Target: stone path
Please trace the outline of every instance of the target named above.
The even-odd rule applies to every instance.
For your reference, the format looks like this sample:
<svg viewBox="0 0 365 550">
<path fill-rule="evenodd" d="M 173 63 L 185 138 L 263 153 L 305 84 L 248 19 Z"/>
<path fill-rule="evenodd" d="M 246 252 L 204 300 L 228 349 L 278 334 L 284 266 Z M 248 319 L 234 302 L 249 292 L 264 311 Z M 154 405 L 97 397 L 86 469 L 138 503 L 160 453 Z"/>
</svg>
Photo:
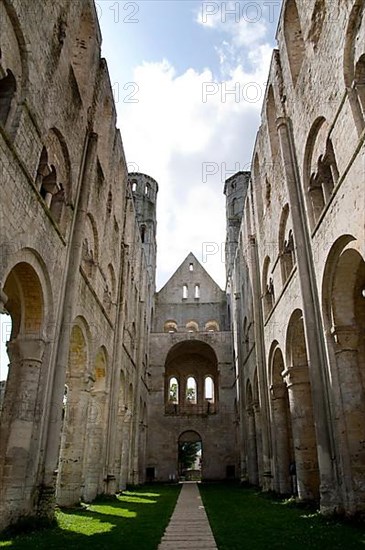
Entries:
<svg viewBox="0 0 365 550">
<path fill-rule="evenodd" d="M 180 550 L 184 549 L 195 550 L 213 550 L 217 548 L 210 526 L 202 501 L 197 484 L 192 482 L 188 482 L 183 484 L 173 515 L 157 550 Z"/>
</svg>

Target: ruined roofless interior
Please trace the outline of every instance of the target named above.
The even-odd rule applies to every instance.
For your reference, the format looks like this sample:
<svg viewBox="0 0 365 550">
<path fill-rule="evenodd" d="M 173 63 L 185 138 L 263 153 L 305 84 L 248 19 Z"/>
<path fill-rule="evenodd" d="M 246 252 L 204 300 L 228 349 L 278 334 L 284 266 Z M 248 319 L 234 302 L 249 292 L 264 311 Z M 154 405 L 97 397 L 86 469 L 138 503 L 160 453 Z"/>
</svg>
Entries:
<svg viewBox="0 0 365 550">
<path fill-rule="evenodd" d="M 0 530 L 25 517 L 53 518 L 55 505 L 70 506 L 123 490 L 127 484 L 174 481 L 187 475 L 179 462 L 179 447 L 187 441 L 201 444 L 200 477 L 204 480 L 240 480 L 278 494 L 319 501 L 322 512 L 341 512 L 351 516 L 365 511 L 365 248 L 364 220 L 365 186 L 365 0 L 284 0 L 250 170 L 236 173 L 226 181 L 226 288 L 222 291 L 195 256 L 189 253 L 163 288 L 156 293 L 156 204 L 159 184 L 146 173 L 128 173 L 106 61 L 100 54 L 101 36 L 93 0 L 45 2 L 0 0 L 0 159 L 1 173 L 0 248 L 0 300 L 2 313 L 11 316 L 12 332 L 7 346 L 10 366 L 6 383 L 1 381 L 0 452 Z"/>
</svg>

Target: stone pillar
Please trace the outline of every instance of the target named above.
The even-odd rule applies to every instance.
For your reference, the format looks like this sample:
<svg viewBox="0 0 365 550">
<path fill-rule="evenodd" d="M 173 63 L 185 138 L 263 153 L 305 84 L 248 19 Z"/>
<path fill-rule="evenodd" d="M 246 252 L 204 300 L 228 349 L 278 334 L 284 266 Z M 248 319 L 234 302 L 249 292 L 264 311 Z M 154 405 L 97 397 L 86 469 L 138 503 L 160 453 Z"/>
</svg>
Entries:
<svg viewBox="0 0 365 550">
<path fill-rule="evenodd" d="M 364 446 L 365 436 L 365 396 L 360 369 L 359 358 L 359 330 L 353 326 L 335 326 L 330 330 L 335 340 L 335 352 L 338 380 L 341 398 L 341 408 L 340 413 L 344 420 L 345 432 L 339 435 L 341 442 L 341 452 L 344 453 L 343 470 L 344 484 L 348 493 L 346 497 L 353 512 L 364 510 L 365 494 L 365 450 Z"/>
<path fill-rule="evenodd" d="M 264 489 L 269 490 L 265 487 L 266 479 L 264 476 L 263 459 L 262 431 L 262 427 L 261 423 L 262 421 L 260 404 L 257 402 L 253 402 L 253 409 L 255 428 L 256 438 L 257 460 L 257 465 L 259 485 Z"/>
<path fill-rule="evenodd" d="M 45 349 L 45 343 L 42 339 L 18 338 L 9 342 L 7 346 L 10 360 L 9 371 L 1 419 L 0 433 L 1 449 L 0 474 L 0 530 L 10 523 L 15 522 L 20 516 L 32 513 L 34 502 L 34 493 L 37 485 L 38 459 L 35 455 L 41 424 L 42 407 L 41 376 L 42 361 Z"/>
<path fill-rule="evenodd" d="M 331 408 L 329 375 L 317 285 L 311 248 L 311 239 L 308 228 L 306 217 L 302 185 L 300 178 L 296 155 L 294 139 L 290 119 L 282 117 L 277 120 L 277 127 L 279 136 L 282 160 L 290 202 L 292 218 L 295 222 L 293 228 L 296 246 L 300 252 L 297 256 L 297 265 L 303 303 L 304 325 L 306 344 L 310 366 L 309 372 L 316 433 L 318 444 L 318 458 L 320 473 L 321 510 L 325 513 L 331 513 L 338 509 L 339 498 L 335 440 L 333 430 L 333 417 Z"/>
<path fill-rule="evenodd" d="M 79 376 L 73 376 L 70 381 L 70 390 L 66 407 L 61 444 L 56 494 L 56 501 L 59 506 L 69 507 L 79 504 L 81 496 L 85 443 L 88 433 L 86 432 L 90 394 L 90 390 L 87 386 L 91 384 L 91 380 L 85 382 L 82 374 Z"/>
<path fill-rule="evenodd" d="M 310 385 L 307 365 L 290 367 L 283 373 L 288 389 L 292 428 L 298 491 L 299 498 L 303 500 L 310 499 L 315 499 L 319 497 L 319 477 L 316 438 L 312 406 Z"/>
<path fill-rule="evenodd" d="M 287 389 L 284 383 L 271 385 L 271 405 L 273 420 L 274 461 L 275 469 L 274 489 L 281 494 L 290 494 L 292 489 L 289 470 L 290 460 L 290 435 L 288 431 L 287 406 L 286 395 Z"/>
<path fill-rule="evenodd" d="M 247 429 L 248 427 L 247 436 L 247 466 L 249 482 L 257 486 L 259 481 L 258 477 L 257 454 L 257 444 L 256 439 L 255 422 L 254 411 L 251 407 L 246 410 L 247 416 Z"/>
<path fill-rule="evenodd" d="M 105 440 L 104 436 L 106 428 L 105 421 L 105 409 L 107 394 L 106 390 L 92 390 L 91 395 L 87 425 L 87 439 L 86 443 L 83 478 L 84 478 L 84 485 L 82 493 L 83 499 L 87 502 L 92 502 L 105 488 L 100 486 L 105 475 L 106 461 L 105 452 Z"/>
</svg>

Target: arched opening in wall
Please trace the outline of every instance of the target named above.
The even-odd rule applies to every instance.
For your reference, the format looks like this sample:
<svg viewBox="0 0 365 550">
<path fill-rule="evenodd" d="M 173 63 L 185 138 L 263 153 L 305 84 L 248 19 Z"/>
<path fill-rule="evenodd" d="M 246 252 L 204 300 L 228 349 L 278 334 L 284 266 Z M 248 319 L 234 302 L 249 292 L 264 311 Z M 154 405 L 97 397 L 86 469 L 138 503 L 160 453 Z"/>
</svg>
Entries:
<svg viewBox="0 0 365 550">
<path fill-rule="evenodd" d="M 294 241 L 293 232 L 290 226 L 289 219 L 289 205 L 286 203 L 282 211 L 279 227 L 279 252 L 282 281 L 283 285 L 285 284 L 295 264 L 295 258 Z"/>
<path fill-rule="evenodd" d="M 169 403 L 176 404 L 180 403 L 179 402 L 179 385 L 178 381 L 176 377 L 171 377 L 169 381 L 169 393 L 168 397 Z"/>
<path fill-rule="evenodd" d="M 67 147 L 62 135 L 55 127 L 49 131 L 44 141 L 44 145 L 41 152 L 35 179 L 36 185 L 45 203 L 52 214 L 53 219 L 59 224 L 61 231 L 65 232 L 70 220 L 70 213 L 67 208 L 67 203 L 72 203 L 71 176 L 71 171 L 70 160 Z"/>
<path fill-rule="evenodd" d="M 200 435 L 194 431 L 186 431 L 181 434 L 178 440 L 178 472 L 180 480 L 189 481 L 200 481 L 202 478 L 202 440 Z"/>
<path fill-rule="evenodd" d="M 355 0 L 350 14 L 346 31 L 346 36 L 344 52 L 344 79 L 347 90 L 349 101 L 359 137 L 364 129 L 365 121 L 365 94 L 364 90 L 365 84 L 364 80 L 365 48 L 365 20 L 364 16 L 365 4 L 364 0 Z"/>
<path fill-rule="evenodd" d="M 246 404 L 247 426 L 247 471 L 249 482 L 254 485 L 258 485 L 259 481 L 258 452 L 257 451 L 257 439 L 255 418 L 254 405 L 254 401 L 251 383 L 248 380 L 246 387 Z"/>
<path fill-rule="evenodd" d="M 332 197 L 333 190 L 339 179 L 339 173 L 335 153 L 331 139 L 328 136 L 329 129 L 328 125 L 323 117 L 319 117 L 313 124 L 309 134 L 305 151 L 304 164 L 304 186 L 306 190 L 308 212 L 312 230 L 317 223 L 326 205 Z"/>
<path fill-rule="evenodd" d="M 196 405 L 197 403 L 197 385 L 196 381 L 194 377 L 191 376 L 187 378 L 185 396 L 186 403 L 189 405 Z"/>
<path fill-rule="evenodd" d="M 364 472 L 365 452 L 361 441 L 365 441 L 365 279 L 365 260 L 356 248 L 357 242 L 351 235 L 345 235 L 334 243 L 327 260 L 323 280 L 323 306 L 330 350 L 332 357 L 333 379 L 338 383 L 336 408 L 340 424 L 339 435 L 344 464 L 343 477 L 350 508 L 355 512 L 363 509 L 365 490 L 362 483 Z"/>
<path fill-rule="evenodd" d="M 34 503 L 34 497 L 37 493 L 37 479 L 39 464 L 34 458 L 33 442 L 39 438 L 39 416 L 34 412 L 43 410 L 44 388 L 41 378 L 47 376 L 43 362 L 45 347 L 45 337 L 44 330 L 47 310 L 44 297 L 46 289 L 43 273 L 25 261 L 16 264 L 7 276 L 0 297 L 5 311 L 11 317 L 11 328 L 10 339 L 8 332 L 10 326 L 6 326 L 5 333 L 8 339 L 7 350 L 9 365 L 0 419 L 0 438 L 1 442 L 0 471 L 4 473 L 6 465 L 12 464 L 11 476 L 3 475 L 0 481 L 2 488 L 0 499 L 0 505 L 5 511 L 4 504 L 11 500 L 13 518 L 19 513 L 31 510 Z M 18 433 L 21 425 L 21 437 Z M 8 318 L 5 322 L 10 323 Z"/>
<path fill-rule="evenodd" d="M 273 422 L 272 427 L 272 437 L 274 448 L 274 468 L 275 474 L 274 485 L 277 492 L 284 495 L 288 494 L 297 495 L 297 487 L 295 469 L 295 459 L 290 410 L 288 390 L 283 378 L 285 371 L 284 358 L 281 350 L 277 342 L 273 342 L 269 357 L 269 363 L 271 370 L 271 378 L 272 382 L 270 387 L 271 405 L 271 409 Z"/>
<path fill-rule="evenodd" d="M 164 332 L 167 333 L 172 333 L 170 334 L 177 332 L 178 328 L 176 321 L 170 320 L 168 321 L 166 321 L 164 325 Z"/>
<path fill-rule="evenodd" d="M 106 384 L 107 368 L 107 356 L 105 348 L 101 347 L 96 354 L 92 376 L 93 383 L 91 389 L 87 425 L 87 437 L 84 468 L 84 485 L 82 495 L 85 502 L 90 502 L 94 500 L 98 494 L 102 493 L 104 488 L 104 483 L 103 478 L 105 457 L 104 456 L 106 439 L 105 441 L 107 414 L 106 415 L 107 395 L 107 388 Z"/>
<path fill-rule="evenodd" d="M 57 504 L 61 506 L 72 506 L 79 503 L 81 496 L 86 429 L 89 403 L 89 398 L 87 376 L 88 353 L 87 344 L 87 327 L 82 319 L 78 319 L 71 330 L 68 362 L 66 374 L 67 398 L 64 409 L 64 417 L 58 472 L 56 496 Z"/>
<path fill-rule="evenodd" d="M 109 190 L 108 195 L 107 202 L 107 206 L 106 210 L 107 212 L 107 216 L 110 216 L 112 212 L 113 198 L 111 190 Z"/>
<path fill-rule="evenodd" d="M 1 415 L 2 407 L 4 399 L 6 383 L 8 375 L 9 366 L 10 358 L 7 351 L 7 344 L 10 340 L 12 331 L 12 323 L 11 316 L 4 309 L 4 313 L 0 313 L 0 332 L 1 336 L 0 347 L 0 417 Z"/>
<path fill-rule="evenodd" d="M 270 85 L 268 91 L 267 98 L 266 113 L 268 129 L 269 139 L 270 143 L 272 160 L 274 160 L 278 154 L 279 150 L 279 141 L 278 134 L 276 126 L 276 110 L 275 99 L 272 85 Z"/>
<path fill-rule="evenodd" d="M 11 107 L 14 98 L 16 94 L 17 89 L 16 80 L 11 70 L 7 69 L 6 71 L 6 75 L 0 78 L 0 125 L 5 126 Z"/>
<path fill-rule="evenodd" d="M 204 394 L 205 400 L 209 403 L 214 403 L 214 397 L 215 393 L 214 388 L 214 381 L 212 377 L 210 376 L 205 377 Z"/>
<path fill-rule="evenodd" d="M 295 443 L 295 467 L 297 478 L 298 497 L 304 500 L 319 499 L 319 476 L 316 435 L 315 429 L 311 388 L 309 374 L 307 350 L 302 311 L 298 309 L 292 313 L 288 326 L 286 340 L 286 362 L 287 368 L 283 375 L 288 389 L 293 439 Z"/>
<path fill-rule="evenodd" d="M 140 229 L 141 239 L 142 244 L 145 244 L 146 240 L 146 232 L 147 230 L 145 225 L 141 225 Z"/>
<path fill-rule="evenodd" d="M 183 285 L 183 289 L 182 296 L 183 300 L 186 300 L 188 297 L 188 285 L 186 284 Z"/>
<path fill-rule="evenodd" d="M 71 64 L 76 80 L 82 101 L 87 105 L 91 102 L 93 89 L 90 85 L 90 76 L 92 73 L 92 67 L 97 57 L 98 53 L 96 24 L 96 14 L 91 5 L 87 3 L 81 14 L 78 32 L 76 33 L 71 56 Z"/>
<path fill-rule="evenodd" d="M 286 4 L 284 16 L 284 33 L 286 45 L 286 48 L 293 84 L 295 88 L 305 55 L 305 47 L 297 5 L 295 0 L 288 0 Z"/>
<path fill-rule="evenodd" d="M 97 228 L 96 223 L 93 216 L 88 212 L 86 220 L 84 231 L 84 237 L 82 251 L 82 261 L 81 266 L 84 273 L 89 279 L 93 279 L 95 275 L 96 269 L 98 263 L 99 255 L 99 241 Z"/>
<path fill-rule="evenodd" d="M 138 183 L 137 180 L 133 180 L 132 179 L 131 184 L 132 193 L 135 193 L 137 190 Z"/>
<path fill-rule="evenodd" d="M 208 332 L 219 332 L 220 328 L 219 329 L 219 324 L 217 321 L 213 320 L 209 321 L 208 321 L 205 326 L 205 331 Z"/>
<path fill-rule="evenodd" d="M 263 308 L 265 319 L 269 315 L 274 305 L 275 299 L 273 279 L 272 278 L 269 271 L 270 267 L 270 258 L 267 256 L 264 261 L 263 267 L 262 284 L 262 292 Z"/>
<path fill-rule="evenodd" d="M 323 26 L 326 16 L 326 5 L 325 0 L 316 0 L 313 10 L 311 18 L 311 25 L 308 34 L 308 39 L 312 42 L 314 50 L 316 51 L 320 37 L 322 33 Z"/>
<path fill-rule="evenodd" d="M 365 116 L 365 54 L 363 54 L 358 61 L 355 68 L 355 79 L 358 95 L 361 105 L 364 116 Z"/>
<path fill-rule="evenodd" d="M 165 414 L 180 415 L 192 415 L 215 414 L 218 410 L 219 393 L 218 378 L 218 364 L 216 354 L 211 346 L 198 340 L 194 339 L 178 343 L 173 346 L 167 356 L 165 366 Z M 170 381 L 175 379 L 178 383 L 177 392 L 177 401 L 171 403 L 170 398 Z M 205 395 L 206 387 L 206 380 L 208 377 L 212 380 L 213 388 L 213 398 L 206 399 Z"/>
<path fill-rule="evenodd" d="M 195 321 L 189 321 L 186 325 L 186 330 L 191 333 L 194 333 L 199 331 L 199 326 L 197 322 Z"/>
<path fill-rule="evenodd" d="M 263 211 L 263 197 L 261 175 L 261 171 L 259 159 L 257 152 L 255 155 L 253 169 L 253 183 L 255 203 L 256 207 L 258 220 L 262 219 Z"/>
</svg>

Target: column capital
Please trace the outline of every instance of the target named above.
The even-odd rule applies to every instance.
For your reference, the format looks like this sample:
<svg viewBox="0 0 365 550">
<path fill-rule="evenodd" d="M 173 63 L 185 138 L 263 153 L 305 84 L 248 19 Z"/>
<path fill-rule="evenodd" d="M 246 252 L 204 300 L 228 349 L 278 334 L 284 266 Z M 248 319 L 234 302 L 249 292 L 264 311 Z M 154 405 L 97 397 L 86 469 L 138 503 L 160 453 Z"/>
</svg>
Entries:
<svg viewBox="0 0 365 550">
<path fill-rule="evenodd" d="M 35 338 L 18 338 L 11 340 L 7 343 L 7 348 L 11 363 L 15 362 L 24 361 L 30 361 L 41 364 L 42 361 L 46 343 L 43 339 Z"/>
<path fill-rule="evenodd" d="M 305 384 L 309 384 L 309 380 L 308 363 L 303 365 L 299 365 L 288 367 L 282 374 L 284 380 L 288 388 L 294 385 Z"/>
<path fill-rule="evenodd" d="M 358 349 L 359 340 L 360 332 L 357 326 L 349 325 L 336 325 L 331 327 L 330 331 L 336 345 L 335 353 L 345 351 L 357 351 Z"/>
</svg>

